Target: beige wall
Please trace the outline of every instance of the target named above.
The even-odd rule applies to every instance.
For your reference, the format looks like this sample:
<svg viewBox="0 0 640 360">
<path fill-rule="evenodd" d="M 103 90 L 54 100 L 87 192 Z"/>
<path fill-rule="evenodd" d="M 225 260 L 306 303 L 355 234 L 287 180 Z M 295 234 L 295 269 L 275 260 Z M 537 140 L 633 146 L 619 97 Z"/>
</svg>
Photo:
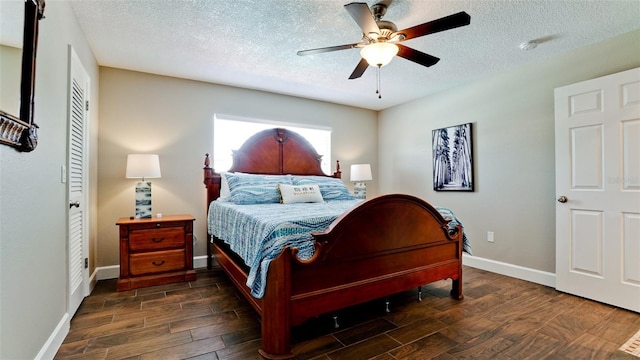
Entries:
<svg viewBox="0 0 640 360">
<path fill-rule="evenodd" d="M 61 166 L 66 163 L 68 45 L 72 44 L 92 79 L 91 101 L 97 106 L 98 83 L 98 66 L 67 2 L 47 2 L 46 19 L 41 22 L 40 37 L 37 60 L 35 122 L 40 125 L 38 147 L 32 153 L 19 153 L 6 146 L 0 146 L 0 220 L 0 359 L 33 359 L 42 350 L 51 357 L 47 350 L 55 352 L 57 348 L 47 348 L 47 341 L 54 335 L 57 327 L 68 327 L 70 318 L 66 316 L 67 307 L 66 216 L 68 207 L 66 199 L 66 184 L 61 183 Z M 95 106 L 89 123 L 91 148 L 89 149 L 90 183 L 94 190 L 90 195 L 89 215 L 91 228 L 90 233 L 91 241 L 95 243 L 96 195 L 96 181 L 97 107 Z"/>
<path fill-rule="evenodd" d="M 206 254 L 206 202 L 202 174 L 204 154 L 213 150 L 213 116 L 217 113 L 250 118 L 327 126 L 333 129 L 331 158 L 342 162 L 343 178 L 348 184 L 350 164 L 356 162 L 370 162 L 374 170 L 377 166 L 377 129 L 376 112 L 367 110 L 263 92 L 111 68 L 101 67 L 100 72 L 99 190 L 98 266 L 119 265 L 118 235 L 115 223 L 118 218 L 134 215 L 134 187 L 136 180 L 125 178 L 126 154 L 139 152 L 160 154 L 162 178 L 152 179 L 152 213 L 172 214 L 189 213 L 196 217 L 194 232 L 197 238 L 194 248 L 195 257 Z M 377 188 L 374 180 L 369 191 L 374 194 Z"/>
<path fill-rule="evenodd" d="M 432 203 L 452 208 L 459 217 L 471 239 L 475 256 L 548 272 L 555 273 L 555 229 L 554 88 L 640 66 L 640 30 L 550 59 L 484 78 L 457 88 L 379 112 L 378 162 L 380 167 L 379 184 L 381 192 L 405 192 L 417 195 Z M 431 130 L 468 122 L 472 122 L 475 189 L 473 193 L 432 191 Z M 487 231 L 495 231 L 495 243 L 487 242 Z"/>
</svg>

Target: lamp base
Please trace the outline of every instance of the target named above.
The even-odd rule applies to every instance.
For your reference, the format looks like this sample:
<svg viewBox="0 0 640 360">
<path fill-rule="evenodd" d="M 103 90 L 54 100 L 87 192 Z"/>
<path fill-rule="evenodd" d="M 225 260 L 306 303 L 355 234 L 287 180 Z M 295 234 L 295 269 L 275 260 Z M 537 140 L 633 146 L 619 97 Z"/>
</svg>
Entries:
<svg viewBox="0 0 640 360">
<path fill-rule="evenodd" d="M 141 181 L 136 183 L 135 192 L 135 218 L 152 218 L 151 195 L 151 182 L 145 181 Z"/>
<path fill-rule="evenodd" d="M 358 182 L 354 184 L 354 197 L 357 199 L 366 199 L 366 184 L 363 182 Z"/>
</svg>

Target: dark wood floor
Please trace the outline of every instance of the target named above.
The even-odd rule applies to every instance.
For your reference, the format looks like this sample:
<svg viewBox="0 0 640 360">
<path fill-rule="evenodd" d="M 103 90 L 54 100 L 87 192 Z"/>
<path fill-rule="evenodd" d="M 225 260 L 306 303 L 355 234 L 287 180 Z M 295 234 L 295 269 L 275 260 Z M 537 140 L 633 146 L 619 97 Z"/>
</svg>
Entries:
<svg viewBox="0 0 640 360">
<path fill-rule="evenodd" d="M 486 359 L 639 359 L 617 349 L 640 328 L 640 314 L 631 312 L 557 292 L 551 288 L 472 268 L 464 267 L 464 301 L 455 301 L 448 296 L 450 281 L 442 281 L 423 287 L 423 302 L 417 302 L 417 290 L 390 297 L 390 313 L 385 313 L 384 299 L 338 312 L 340 328 L 334 330 L 332 315 L 323 316 L 293 330 L 295 359 L 337 360 L 348 359 Z M 247 302 L 237 296 L 232 285 L 220 270 L 199 270 L 197 281 L 122 292 L 115 292 L 115 280 L 100 281 L 91 295 L 85 299 L 71 323 L 71 329 L 55 359 L 256 359 L 260 341 L 259 319 Z"/>
</svg>

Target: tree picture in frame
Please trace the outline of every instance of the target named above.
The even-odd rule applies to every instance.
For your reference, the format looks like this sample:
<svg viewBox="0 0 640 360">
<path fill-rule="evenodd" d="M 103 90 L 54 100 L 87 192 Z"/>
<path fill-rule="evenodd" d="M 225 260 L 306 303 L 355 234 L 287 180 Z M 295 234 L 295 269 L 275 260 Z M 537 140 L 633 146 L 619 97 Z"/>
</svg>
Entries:
<svg viewBox="0 0 640 360">
<path fill-rule="evenodd" d="M 433 187 L 435 191 L 474 191 L 473 175 L 471 123 L 467 123 L 459 125 L 433 130 L 432 135 L 433 171 Z"/>
</svg>

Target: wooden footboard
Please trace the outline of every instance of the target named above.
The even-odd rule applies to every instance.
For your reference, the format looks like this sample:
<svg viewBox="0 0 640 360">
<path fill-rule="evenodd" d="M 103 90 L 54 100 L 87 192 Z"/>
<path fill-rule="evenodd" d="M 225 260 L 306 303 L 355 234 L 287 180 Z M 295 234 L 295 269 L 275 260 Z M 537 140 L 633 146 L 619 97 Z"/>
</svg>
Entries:
<svg viewBox="0 0 640 360">
<path fill-rule="evenodd" d="M 246 284 L 246 270 L 236 264 L 220 245 L 214 243 L 211 248 L 217 260 L 239 289 L 262 317 L 262 347 L 259 353 L 266 359 L 292 358 L 290 329 L 312 317 L 357 304 L 391 295 L 442 279 L 453 279 L 451 294 L 455 299 L 462 299 L 462 229 L 458 226 L 454 234 L 450 236 L 447 222 L 431 205 L 413 196 L 398 194 L 375 197 L 339 217 L 325 232 L 313 234 L 316 241 L 316 252 L 310 260 L 300 260 L 296 257 L 297 249 L 288 248 L 270 264 L 265 295 L 262 299 L 253 299 Z"/>
<path fill-rule="evenodd" d="M 431 205 L 413 196 L 392 193 L 374 198 L 340 216 L 326 232 L 314 234 L 317 246 L 314 258 L 308 261 L 294 261 L 292 268 L 292 298 L 299 303 L 317 302 L 333 291 L 347 298 L 345 305 L 350 305 L 382 297 L 438 280 L 449 278 L 457 280 L 462 276 L 460 262 L 462 247 L 461 237 L 462 229 L 458 228 L 454 236 L 450 235 L 448 223 Z M 340 300 L 332 299 L 331 305 L 321 302 L 315 306 L 325 312 L 344 307 Z M 455 287 L 452 294 L 456 299 L 462 296 L 461 289 Z M 304 320 L 304 310 L 294 313 L 294 321 L 299 317 Z M 327 276 L 328 272 L 337 276 Z"/>
</svg>

